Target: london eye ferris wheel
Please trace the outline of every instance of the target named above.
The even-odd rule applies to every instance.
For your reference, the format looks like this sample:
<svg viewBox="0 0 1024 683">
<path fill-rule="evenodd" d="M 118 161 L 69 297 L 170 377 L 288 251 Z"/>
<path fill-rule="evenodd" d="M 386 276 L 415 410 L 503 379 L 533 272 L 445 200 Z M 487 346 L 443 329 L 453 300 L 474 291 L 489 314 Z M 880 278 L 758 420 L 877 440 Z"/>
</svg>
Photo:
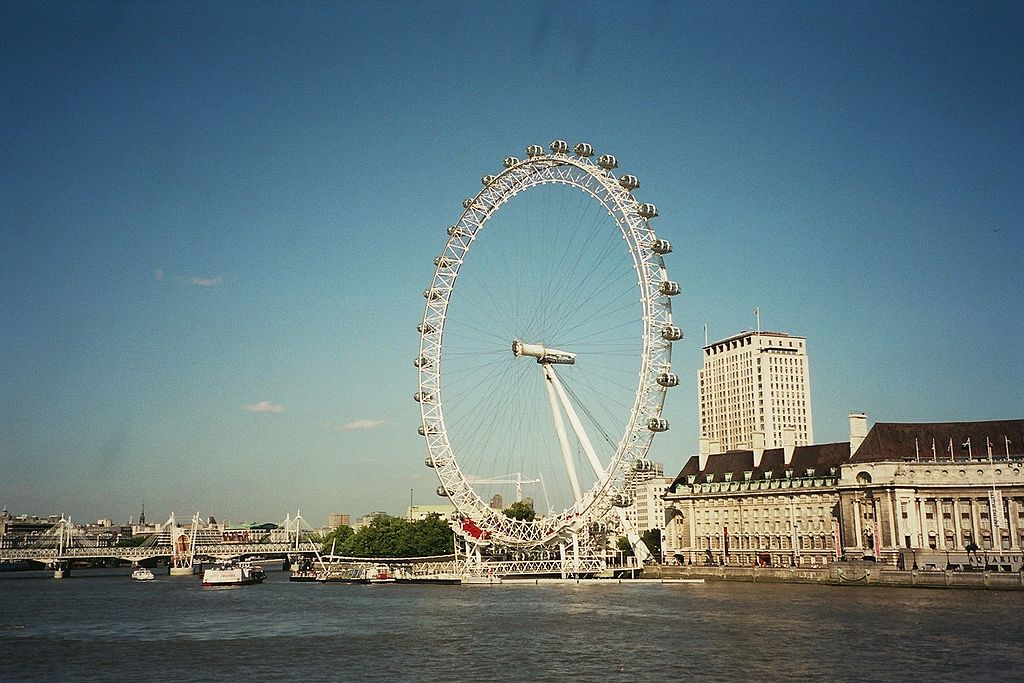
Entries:
<svg viewBox="0 0 1024 683">
<path fill-rule="evenodd" d="M 670 427 L 662 414 L 666 391 L 679 383 L 670 366 L 672 345 L 684 335 L 672 321 L 671 300 L 681 288 L 667 276 L 663 256 L 672 250 L 669 242 L 657 237 L 650 223 L 658 214 L 656 207 L 633 197 L 640 184 L 634 175 L 616 175 L 617 161 L 612 155 L 596 156 L 592 146 L 556 140 L 546 150 L 538 145 L 527 146 L 525 159 L 507 157 L 499 173 L 483 176 L 481 192 L 463 202 L 461 217 L 449 230 L 427 289 L 416 365 L 419 377 L 420 432 L 427 444 L 426 466 L 434 468 L 439 481 L 438 494 L 450 499 L 456 510 L 457 528 L 467 541 L 527 550 L 556 542 L 615 512 L 631 503 L 623 487 L 626 472 L 645 461 L 654 435 Z M 512 519 L 494 503 L 512 482 L 519 500 L 527 483 L 537 519 Z"/>
</svg>

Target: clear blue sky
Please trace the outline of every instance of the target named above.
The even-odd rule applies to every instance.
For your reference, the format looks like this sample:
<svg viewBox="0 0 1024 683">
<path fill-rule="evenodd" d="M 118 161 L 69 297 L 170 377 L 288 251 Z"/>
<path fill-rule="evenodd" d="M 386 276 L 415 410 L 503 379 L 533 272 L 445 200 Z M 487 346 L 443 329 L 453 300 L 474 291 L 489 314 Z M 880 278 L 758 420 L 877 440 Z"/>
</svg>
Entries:
<svg viewBox="0 0 1024 683">
<path fill-rule="evenodd" d="M 1017 2 L 938 6 L 934 3 L 511 3 L 141 3 L 7 2 L 0 8 L 0 502 L 13 512 L 127 519 L 144 499 L 149 518 L 201 512 L 235 520 L 280 518 L 297 507 L 314 523 L 332 512 L 404 511 L 412 488 L 417 502 L 436 503 L 414 402 L 418 318 L 444 231 L 503 157 L 556 138 L 590 142 L 644 182 L 637 196 L 660 207 L 657 229 L 675 244 L 668 268 L 685 289 L 674 310 L 687 335 L 673 358 L 684 382 L 665 407 L 674 429 L 657 440 L 651 456 L 676 471 L 697 446 L 696 375 L 705 322 L 716 339 L 753 327 L 752 307 L 760 306 L 763 327 L 808 337 L 817 442 L 846 440 L 848 411 L 865 410 L 873 422 L 1024 418 L 1024 232 L 1024 12 Z"/>
</svg>

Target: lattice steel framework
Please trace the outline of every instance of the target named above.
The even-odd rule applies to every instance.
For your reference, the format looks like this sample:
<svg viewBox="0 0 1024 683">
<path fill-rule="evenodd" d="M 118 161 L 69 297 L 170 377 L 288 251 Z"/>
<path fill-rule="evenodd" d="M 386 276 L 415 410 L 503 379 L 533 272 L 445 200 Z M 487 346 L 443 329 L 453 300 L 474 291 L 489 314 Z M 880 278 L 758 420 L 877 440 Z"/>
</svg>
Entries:
<svg viewBox="0 0 1024 683">
<path fill-rule="evenodd" d="M 414 364 L 419 368 L 419 390 L 415 396 L 421 411 L 420 433 L 425 437 L 428 451 L 426 465 L 435 468 L 440 484 L 439 492 L 448 496 L 463 520 L 471 520 L 481 533 L 477 540 L 485 538 L 496 544 L 517 548 L 530 548 L 563 540 L 589 521 L 603 517 L 616 505 L 629 504 L 622 488 L 624 473 L 634 462 L 645 460 L 654 434 L 669 428 L 662 414 L 666 390 L 679 382 L 670 369 L 672 342 L 682 338 L 682 331 L 673 324 L 670 297 L 680 292 L 677 283 L 668 280 L 663 255 L 672 250 L 670 244 L 656 236 L 648 221 L 658 214 L 654 205 L 639 203 L 631 193 L 640 184 L 634 176 L 615 177 L 612 170 L 617 166 L 614 156 L 601 156 L 595 164 L 591 146 L 582 142 L 571 153 L 564 141 L 553 141 L 549 153 L 535 145 L 527 148 L 527 159 L 507 158 L 500 174 L 483 177 L 484 188 L 474 197 L 466 200 L 459 222 L 448 229 L 448 239 L 438 259 L 430 287 L 424 291 L 426 305 L 420 326 L 420 352 Z M 642 354 L 635 398 L 624 432 L 603 474 L 571 507 L 533 522 L 514 520 L 489 507 L 468 482 L 459 465 L 448 436 L 443 409 L 442 347 L 447 312 L 460 270 L 478 234 L 498 208 L 517 194 L 545 184 L 560 184 L 575 187 L 599 202 L 615 221 L 629 251 L 637 278 L 637 297 L 642 310 Z"/>
</svg>

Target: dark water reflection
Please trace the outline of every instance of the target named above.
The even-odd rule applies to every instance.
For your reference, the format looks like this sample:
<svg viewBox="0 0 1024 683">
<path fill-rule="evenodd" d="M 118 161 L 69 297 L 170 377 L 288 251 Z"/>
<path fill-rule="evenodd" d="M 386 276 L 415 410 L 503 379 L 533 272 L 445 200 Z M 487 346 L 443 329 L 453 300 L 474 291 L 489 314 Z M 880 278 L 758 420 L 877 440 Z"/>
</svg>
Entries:
<svg viewBox="0 0 1024 683">
<path fill-rule="evenodd" d="M 59 582 L 45 574 L 0 576 L 0 680 L 313 680 L 496 681 L 781 680 L 1020 680 L 1024 671 L 1022 644 L 1024 593 L 729 583 L 697 585 L 431 586 L 358 586 L 293 584 L 277 571 L 263 585 L 232 589 L 202 589 L 197 578 L 161 576 L 149 583 L 132 582 L 123 571 L 97 579 L 83 572 Z"/>
</svg>

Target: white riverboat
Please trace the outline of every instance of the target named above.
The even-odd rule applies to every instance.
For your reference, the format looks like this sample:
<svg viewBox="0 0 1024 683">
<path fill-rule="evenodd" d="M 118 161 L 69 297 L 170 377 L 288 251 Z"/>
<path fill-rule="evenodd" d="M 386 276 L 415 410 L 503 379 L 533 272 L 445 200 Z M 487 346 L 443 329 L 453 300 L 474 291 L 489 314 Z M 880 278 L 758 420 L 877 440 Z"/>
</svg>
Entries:
<svg viewBox="0 0 1024 683">
<path fill-rule="evenodd" d="M 153 573 L 150 569 L 143 567 L 139 567 L 132 572 L 131 577 L 133 580 L 144 581 L 153 580 L 155 577 Z"/>
<path fill-rule="evenodd" d="M 236 563 L 220 563 L 204 571 L 202 582 L 203 586 L 222 586 L 249 585 L 264 582 L 266 575 L 261 566 L 246 562 L 238 562 Z"/>
</svg>

